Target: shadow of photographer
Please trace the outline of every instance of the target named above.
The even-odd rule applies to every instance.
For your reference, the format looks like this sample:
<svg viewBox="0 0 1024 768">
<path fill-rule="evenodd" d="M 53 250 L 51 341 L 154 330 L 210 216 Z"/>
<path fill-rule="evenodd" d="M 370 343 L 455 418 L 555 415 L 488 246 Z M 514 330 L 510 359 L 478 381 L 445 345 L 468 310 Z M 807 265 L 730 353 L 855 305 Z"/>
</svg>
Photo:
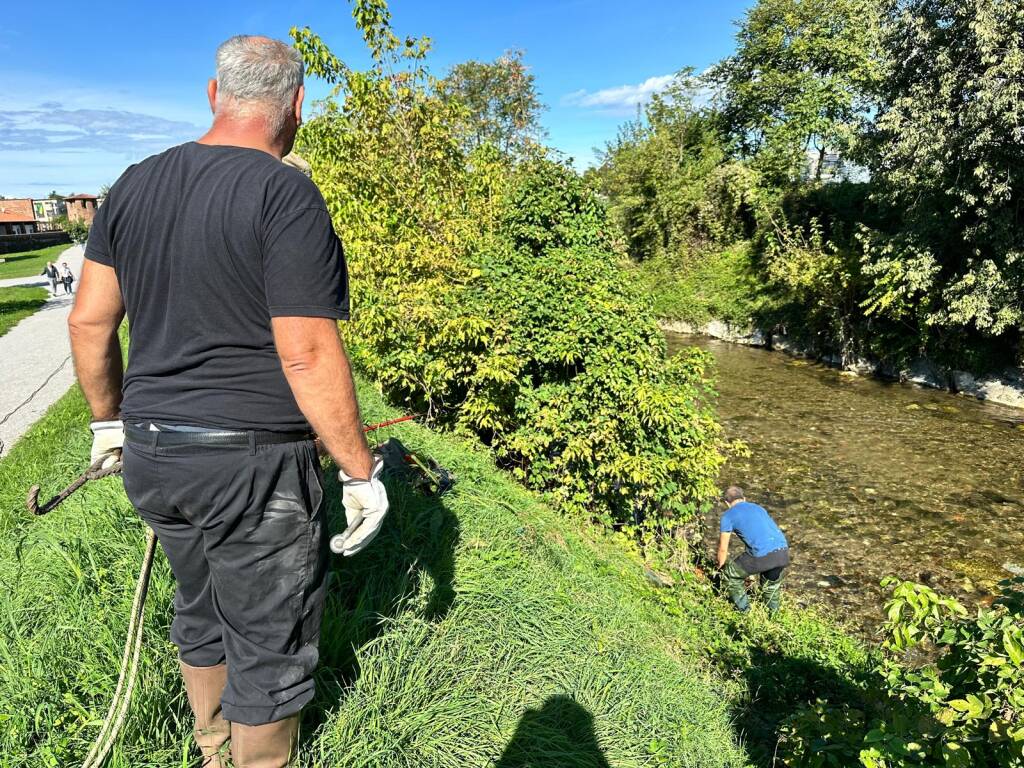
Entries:
<svg viewBox="0 0 1024 768">
<path fill-rule="evenodd" d="M 562 694 L 549 697 L 539 709 L 528 709 L 521 718 L 514 734 L 501 756 L 494 764 L 494 768 L 609 768 L 609 764 L 597 741 L 591 713 L 570 696 Z"/>
</svg>

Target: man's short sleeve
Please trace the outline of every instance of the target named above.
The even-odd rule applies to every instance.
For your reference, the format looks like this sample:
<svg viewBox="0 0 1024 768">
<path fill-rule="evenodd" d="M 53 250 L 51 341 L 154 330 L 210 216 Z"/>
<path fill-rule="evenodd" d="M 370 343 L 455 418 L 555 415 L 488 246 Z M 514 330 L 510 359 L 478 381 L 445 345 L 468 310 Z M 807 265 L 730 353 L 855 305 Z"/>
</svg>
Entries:
<svg viewBox="0 0 1024 768">
<path fill-rule="evenodd" d="M 111 203 L 109 198 L 105 204 L 99 207 L 90 226 L 85 252 L 85 259 L 110 267 L 114 267 L 114 259 L 111 251 L 107 219 Z"/>
<path fill-rule="evenodd" d="M 721 517 L 720 528 L 720 533 L 732 533 L 734 530 L 734 523 L 732 513 L 731 515 L 731 509 L 725 512 Z"/>
<path fill-rule="evenodd" d="M 349 297 L 347 271 L 341 244 L 334 231 L 330 217 L 325 208 L 317 206 L 302 209 L 278 216 L 269 226 L 264 238 L 263 269 L 267 301 L 270 317 L 289 316 L 322 317 L 349 319 Z"/>
</svg>

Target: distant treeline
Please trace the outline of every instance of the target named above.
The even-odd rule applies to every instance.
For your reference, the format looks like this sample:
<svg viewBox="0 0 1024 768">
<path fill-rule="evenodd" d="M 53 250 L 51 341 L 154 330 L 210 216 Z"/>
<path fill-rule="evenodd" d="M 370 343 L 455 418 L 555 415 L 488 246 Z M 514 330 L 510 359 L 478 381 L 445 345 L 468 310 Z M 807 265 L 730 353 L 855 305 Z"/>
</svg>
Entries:
<svg viewBox="0 0 1024 768">
<path fill-rule="evenodd" d="M 900 362 L 923 355 L 953 366 L 985 371 L 1020 364 L 1024 291 L 1024 3 L 995 0 L 760 0 L 741 23 L 735 53 L 700 76 L 687 69 L 609 144 L 592 178 L 605 197 L 626 249 L 652 287 L 661 311 L 688 319 L 716 315 L 800 335 L 824 351 Z"/>
</svg>

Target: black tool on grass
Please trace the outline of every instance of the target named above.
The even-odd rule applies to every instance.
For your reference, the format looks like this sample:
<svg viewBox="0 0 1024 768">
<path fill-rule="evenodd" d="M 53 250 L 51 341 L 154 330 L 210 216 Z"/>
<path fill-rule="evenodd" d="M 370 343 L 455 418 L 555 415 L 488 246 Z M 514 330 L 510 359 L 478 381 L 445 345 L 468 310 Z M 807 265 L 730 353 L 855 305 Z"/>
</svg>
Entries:
<svg viewBox="0 0 1024 768">
<path fill-rule="evenodd" d="M 104 456 L 99 459 L 69 485 L 44 504 L 40 505 L 39 501 L 40 485 L 34 484 L 30 487 L 26 499 L 26 506 L 31 513 L 38 516 L 44 515 L 51 511 L 89 481 L 121 473 L 122 465 L 120 459 L 105 469 L 102 464 L 110 457 Z"/>
</svg>

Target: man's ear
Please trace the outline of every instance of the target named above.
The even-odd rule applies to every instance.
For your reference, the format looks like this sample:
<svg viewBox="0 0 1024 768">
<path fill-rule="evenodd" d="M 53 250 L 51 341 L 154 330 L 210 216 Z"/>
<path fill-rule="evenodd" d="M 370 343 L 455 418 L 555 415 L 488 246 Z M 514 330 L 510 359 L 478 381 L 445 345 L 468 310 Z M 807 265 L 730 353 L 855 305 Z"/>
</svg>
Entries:
<svg viewBox="0 0 1024 768">
<path fill-rule="evenodd" d="M 296 126 L 300 126 L 302 123 L 302 108 L 304 97 L 304 85 L 300 85 L 297 91 L 294 106 L 294 114 Z"/>
<path fill-rule="evenodd" d="M 217 90 L 218 84 L 216 79 L 211 78 L 208 82 L 207 91 L 208 99 L 212 113 L 216 113 L 216 106 Z"/>
</svg>

